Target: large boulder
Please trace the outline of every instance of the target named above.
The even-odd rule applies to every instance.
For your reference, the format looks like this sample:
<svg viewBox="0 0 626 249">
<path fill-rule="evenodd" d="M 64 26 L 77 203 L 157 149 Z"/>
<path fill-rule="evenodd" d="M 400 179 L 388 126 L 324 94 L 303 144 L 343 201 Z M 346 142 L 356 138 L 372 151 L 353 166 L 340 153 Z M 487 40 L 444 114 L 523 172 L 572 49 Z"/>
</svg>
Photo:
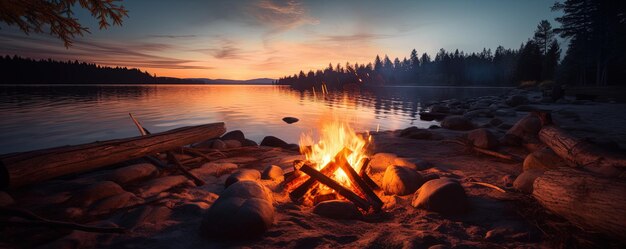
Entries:
<svg viewBox="0 0 626 249">
<path fill-rule="evenodd" d="M 334 219 L 356 219 L 361 218 L 362 214 L 352 202 L 344 200 L 331 200 L 325 201 L 319 203 L 314 207 L 313 212 L 321 216 Z"/>
<path fill-rule="evenodd" d="M 255 238 L 260 236 L 272 226 L 275 212 L 272 203 L 271 191 L 266 188 L 262 185 L 253 181 L 241 181 L 231 185 L 223 193 L 213 204 L 205 214 L 201 226 L 201 231 L 202 235 L 211 238 L 246 239 Z"/>
<path fill-rule="evenodd" d="M 462 116 L 456 115 L 452 116 L 449 116 L 444 119 L 441 123 L 441 127 L 452 130 L 470 130 L 475 128 L 476 126 L 468 119 Z"/>
<path fill-rule="evenodd" d="M 383 178 L 382 183 L 382 187 L 386 195 L 406 195 L 414 193 L 423 183 L 422 177 L 416 170 L 405 167 L 393 165 L 388 167 L 385 172 Z"/>
<path fill-rule="evenodd" d="M 464 213 L 468 208 L 468 203 L 466 194 L 463 187 L 456 181 L 446 178 L 440 178 L 431 180 L 423 184 L 415 193 L 412 202 L 412 206 L 447 215 L 454 215 Z"/>
<path fill-rule="evenodd" d="M 221 138 L 221 140 L 236 140 L 242 143 L 244 143 L 245 139 L 246 139 L 244 133 L 240 130 L 234 130 L 224 134 Z"/>
<path fill-rule="evenodd" d="M 384 171 L 390 166 L 395 164 L 395 160 L 398 159 L 396 155 L 392 153 L 377 153 L 371 157 L 371 160 L 369 165 L 371 170 L 374 172 L 380 172 Z"/>
<path fill-rule="evenodd" d="M 529 140 L 537 136 L 542 127 L 540 119 L 536 116 L 532 114 L 528 114 L 528 115 L 521 119 L 512 127 L 507 131 L 504 138 L 504 142 L 509 145 L 520 145 L 524 141 Z"/>
<path fill-rule="evenodd" d="M 490 131 L 486 129 L 482 128 L 478 129 L 477 129 L 470 131 L 467 135 L 468 139 L 472 142 L 474 146 L 481 148 L 487 149 L 491 149 L 495 148 L 499 146 L 499 142 L 497 137 Z"/>
<path fill-rule="evenodd" d="M 261 176 L 260 172 L 258 170 L 250 169 L 243 169 L 236 172 L 235 172 L 228 177 L 225 182 L 225 187 L 228 187 L 233 184 L 240 181 L 255 181 L 260 180 Z"/>
<path fill-rule="evenodd" d="M 513 184 L 513 187 L 518 190 L 524 193 L 531 194 L 533 191 L 533 185 L 535 180 L 544 173 L 544 170 L 535 168 L 535 169 L 526 170 L 516 178 Z"/>
<path fill-rule="evenodd" d="M 283 172 L 282 168 L 278 166 L 272 165 L 270 165 L 264 169 L 261 175 L 262 180 L 263 179 L 272 180 L 280 180 L 284 179 Z"/>
<path fill-rule="evenodd" d="M 261 146 L 278 147 L 284 148 L 289 146 L 289 144 L 282 140 L 276 137 L 272 136 L 267 136 L 265 137 L 264 137 L 260 144 Z"/>
<path fill-rule="evenodd" d="M 567 163 L 560 157 L 551 149 L 547 147 L 537 150 L 530 154 L 526 157 L 523 163 L 523 170 L 525 171 L 533 169 L 548 170 L 567 166 Z"/>
</svg>

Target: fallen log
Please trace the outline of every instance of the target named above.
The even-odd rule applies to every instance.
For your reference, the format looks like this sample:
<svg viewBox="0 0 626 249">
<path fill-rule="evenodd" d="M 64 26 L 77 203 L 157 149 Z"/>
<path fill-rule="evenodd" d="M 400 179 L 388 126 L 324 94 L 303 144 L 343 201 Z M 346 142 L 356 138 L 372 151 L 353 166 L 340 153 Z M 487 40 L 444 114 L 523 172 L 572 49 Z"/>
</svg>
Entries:
<svg viewBox="0 0 626 249">
<path fill-rule="evenodd" d="M 203 125 L 184 127 L 150 135 L 104 141 L 72 146 L 66 146 L 20 153 L 9 154 L 0 156 L 0 188 L 10 187 L 14 188 L 70 174 L 85 172 L 124 161 L 178 148 L 185 145 L 218 137 L 225 132 L 225 123 L 213 123 Z"/>
<path fill-rule="evenodd" d="M 539 133 L 540 140 L 553 150 L 555 153 L 572 165 L 577 165 L 583 167 L 588 170 L 602 175 L 614 177 L 624 173 L 626 169 L 626 155 L 611 152 L 575 137 L 558 128 L 552 121 L 550 113 L 541 112 L 537 114 L 542 123 L 542 128 Z"/>
<path fill-rule="evenodd" d="M 588 172 L 565 167 L 561 167 L 557 170 L 547 171 L 535 180 L 532 194 L 542 206 L 554 213 L 565 218 L 574 224 L 584 229 L 605 233 L 626 241 L 626 182 L 621 180 L 594 176 Z"/>
<path fill-rule="evenodd" d="M 329 177 L 318 171 L 306 164 L 304 164 L 298 169 L 306 174 L 315 179 L 321 183 L 336 191 L 340 195 L 344 197 L 355 204 L 355 205 L 363 210 L 368 211 L 371 206 L 368 201 L 360 197 L 350 190 L 344 187 Z"/>
</svg>

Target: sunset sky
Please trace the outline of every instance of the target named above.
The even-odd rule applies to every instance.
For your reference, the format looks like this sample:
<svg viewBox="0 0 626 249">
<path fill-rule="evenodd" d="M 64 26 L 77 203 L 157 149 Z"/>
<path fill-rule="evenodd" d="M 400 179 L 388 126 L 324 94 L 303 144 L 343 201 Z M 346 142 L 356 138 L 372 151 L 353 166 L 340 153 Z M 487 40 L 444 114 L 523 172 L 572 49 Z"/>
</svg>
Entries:
<svg viewBox="0 0 626 249">
<path fill-rule="evenodd" d="M 0 54 L 19 55 L 24 57 L 87 61 L 103 65 L 135 67 L 163 76 L 187 78 L 213 78 L 246 79 L 265 77 L 275 78 L 305 70 L 324 68 L 330 63 L 370 63 L 377 54 L 403 58 L 414 48 L 420 53 L 426 52 L 432 55 L 440 48 L 449 50 L 458 48 L 467 52 L 481 51 L 484 47 L 494 49 L 499 45 L 509 48 L 517 48 L 530 37 L 540 20 L 547 19 L 555 26 L 554 18 L 560 14 L 549 11 L 555 1 L 543 0 L 516 1 L 504 0 L 457 1 L 279 1 L 261 0 L 243 1 L 153 1 L 134 0 L 122 2 L 130 13 L 122 25 L 99 31 L 95 20 L 84 11 L 77 11 L 79 20 L 93 32 L 77 39 L 72 47 L 66 49 L 61 41 L 42 34 L 25 35 L 15 28 L 0 24 Z"/>
</svg>

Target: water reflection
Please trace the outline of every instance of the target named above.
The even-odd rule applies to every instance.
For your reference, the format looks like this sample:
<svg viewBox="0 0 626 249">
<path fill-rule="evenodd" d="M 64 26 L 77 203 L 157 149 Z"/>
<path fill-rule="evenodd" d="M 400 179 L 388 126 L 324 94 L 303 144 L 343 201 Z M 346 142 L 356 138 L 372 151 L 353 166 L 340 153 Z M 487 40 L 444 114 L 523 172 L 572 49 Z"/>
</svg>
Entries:
<svg viewBox="0 0 626 249">
<path fill-rule="evenodd" d="M 0 153 L 15 152 L 62 145 L 83 143 L 138 135 L 128 116 L 129 112 L 137 116 L 149 130 L 157 132 L 183 126 L 222 121 L 226 122 L 228 129 L 242 129 L 250 139 L 259 141 L 266 135 L 275 135 L 289 142 L 297 142 L 301 133 L 318 127 L 318 121 L 326 115 L 333 114 L 346 118 L 358 130 L 374 130 L 379 124 L 381 129 L 398 129 L 412 125 L 427 127 L 434 123 L 419 120 L 419 112 L 424 103 L 434 100 L 455 98 L 459 99 L 484 95 L 499 95 L 507 90 L 502 88 L 457 88 L 391 87 L 370 89 L 353 92 L 334 92 L 324 95 L 310 91 L 298 91 L 282 86 L 174 85 L 78 85 L 52 86 L 43 85 L 39 86 L 0 86 Z M 285 116 L 299 117 L 300 121 L 289 125 L 280 120 Z"/>
</svg>

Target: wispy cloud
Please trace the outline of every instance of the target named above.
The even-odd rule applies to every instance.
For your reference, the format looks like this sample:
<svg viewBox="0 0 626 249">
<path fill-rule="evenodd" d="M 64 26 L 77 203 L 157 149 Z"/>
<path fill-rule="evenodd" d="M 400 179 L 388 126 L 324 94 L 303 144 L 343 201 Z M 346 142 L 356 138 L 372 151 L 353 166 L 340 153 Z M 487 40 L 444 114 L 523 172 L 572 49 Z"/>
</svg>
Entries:
<svg viewBox="0 0 626 249">
<path fill-rule="evenodd" d="M 314 24 L 318 24 L 320 21 L 310 16 L 302 3 L 294 0 L 275 2 L 277 1 L 266 0 L 262 0 L 252 5 L 249 9 L 249 13 L 256 18 L 258 22 L 262 25 L 269 27 L 269 34 L 277 33 L 289 30 L 303 25 Z"/>
<path fill-rule="evenodd" d="M 194 49 L 190 50 L 192 51 L 210 55 L 217 59 L 246 59 L 250 52 L 245 50 L 241 49 L 239 43 L 231 39 L 222 38 L 218 38 L 215 42 L 217 45 L 208 48 Z"/>
<path fill-rule="evenodd" d="M 158 34 L 154 34 L 152 35 L 147 35 L 147 37 L 152 38 L 167 38 L 171 39 L 188 38 L 194 38 L 198 36 L 193 34 L 185 35 L 176 35 Z"/>
<path fill-rule="evenodd" d="M 148 68 L 179 69 L 212 69 L 213 67 L 202 66 L 200 61 L 185 59 L 179 59 L 154 54 L 175 47 L 174 45 L 163 43 L 137 42 L 126 42 L 122 44 L 109 42 L 101 42 L 90 40 L 76 40 L 71 48 L 65 49 L 58 41 L 51 38 L 9 34 L 0 34 L 0 54 L 17 54 L 28 57 L 45 59 L 46 58 L 52 58 L 62 60 L 76 60 L 76 59 L 103 65 Z"/>
</svg>

